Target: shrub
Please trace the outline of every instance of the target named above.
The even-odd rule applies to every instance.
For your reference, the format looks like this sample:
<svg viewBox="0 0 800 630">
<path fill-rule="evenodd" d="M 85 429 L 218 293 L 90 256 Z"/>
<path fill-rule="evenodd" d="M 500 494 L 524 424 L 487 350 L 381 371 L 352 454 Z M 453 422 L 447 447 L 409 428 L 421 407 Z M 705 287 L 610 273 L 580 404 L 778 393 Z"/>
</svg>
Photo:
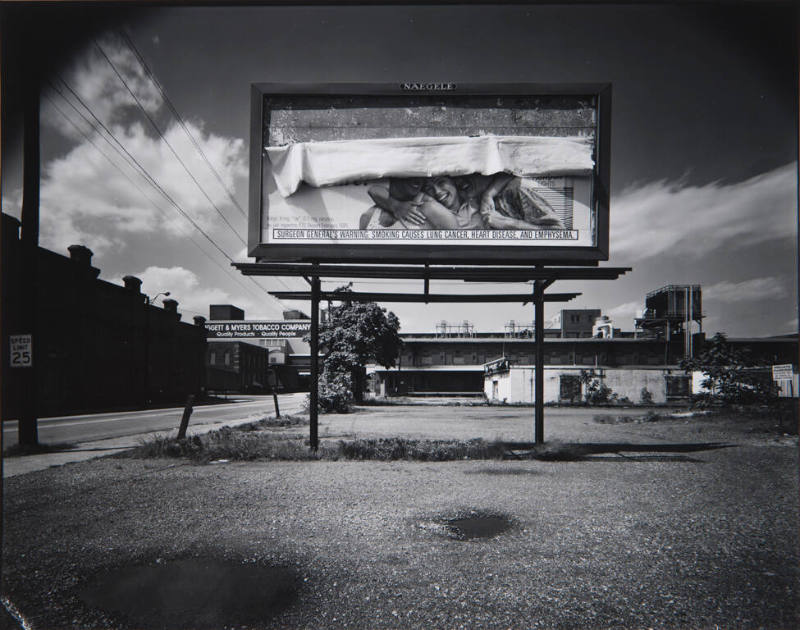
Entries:
<svg viewBox="0 0 800 630">
<path fill-rule="evenodd" d="M 696 357 L 682 360 L 681 366 L 687 374 L 693 371 L 702 371 L 705 375 L 702 386 L 711 398 L 726 404 L 742 404 L 767 403 L 777 398 L 778 389 L 772 378 L 768 368 L 758 366 L 748 351 L 738 349 L 728 342 L 727 338 L 723 333 L 718 333 L 706 343 L 701 353 Z M 692 401 L 698 406 L 713 404 L 706 397 Z"/>
<path fill-rule="evenodd" d="M 584 396 L 586 404 L 598 404 L 612 402 L 616 402 L 617 396 L 613 394 L 612 389 L 605 384 L 600 377 L 596 376 L 593 370 L 581 370 L 580 379 L 585 389 Z"/>
<path fill-rule="evenodd" d="M 351 413 L 354 399 L 351 383 L 351 378 L 348 373 L 340 372 L 324 372 L 320 375 L 318 387 L 318 412 L 323 413 Z M 310 396 L 306 396 L 306 407 L 310 409 Z"/>
<path fill-rule="evenodd" d="M 612 389 L 606 385 L 599 379 L 594 379 L 588 383 L 585 395 L 585 399 L 588 404 L 606 403 L 612 400 Z"/>
<path fill-rule="evenodd" d="M 646 388 L 648 387 L 643 387 L 640 392 L 640 404 L 645 405 L 649 405 L 653 404 L 653 396 L 651 392 Z"/>
</svg>

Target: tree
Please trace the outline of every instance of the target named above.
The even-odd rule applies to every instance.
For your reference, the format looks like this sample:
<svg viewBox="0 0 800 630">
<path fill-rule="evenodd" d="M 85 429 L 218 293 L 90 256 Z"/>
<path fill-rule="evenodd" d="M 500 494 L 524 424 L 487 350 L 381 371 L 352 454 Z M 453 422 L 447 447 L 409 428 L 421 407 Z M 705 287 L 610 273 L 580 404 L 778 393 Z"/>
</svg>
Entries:
<svg viewBox="0 0 800 630">
<path fill-rule="evenodd" d="M 335 384 L 337 401 L 347 394 L 348 384 L 354 401 L 361 403 L 366 384 L 366 366 L 370 363 L 376 363 L 387 368 L 394 367 L 402 345 L 399 335 L 400 322 L 396 315 L 372 302 L 364 303 L 344 300 L 337 306 L 329 307 L 327 320 L 319 326 L 319 342 L 323 355 L 323 366 L 321 384 Z M 337 289 L 338 292 L 349 292 L 351 285 Z M 341 403 L 333 406 L 336 410 L 341 410 Z"/>
<path fill-rule="evenodd" d="M 685 372 L 702 371 L 706 376 L 701 385 L 710 395 L 724 402 L 735 403 L 762 401 L 771 399 L 775 393 L 775 386 L 770 378 L 763 378 L 757 371 L 752 369 L 755 365 L 749 353 L 744 350 L 739 350 L 729 343 L 725 334 L 717 332 L 710 341 L 705 344 L 701 353 L 693 358 L 683 360 L 680 365 Z"/>
</svg>

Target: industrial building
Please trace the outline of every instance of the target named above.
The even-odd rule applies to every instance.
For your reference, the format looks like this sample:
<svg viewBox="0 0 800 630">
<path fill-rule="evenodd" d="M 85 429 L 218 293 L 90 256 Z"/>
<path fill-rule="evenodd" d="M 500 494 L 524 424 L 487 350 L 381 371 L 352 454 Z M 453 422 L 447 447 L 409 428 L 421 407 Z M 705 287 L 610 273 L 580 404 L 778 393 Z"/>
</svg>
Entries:
<svg viewBox="0 0 800 630">
<path fill-rule="evenodd" d="M 669 285 L 647 294 L 643 315 L 635 319 L 636 330 L 623 331 L 597 309 L 562 309 L 556 324 L 544 330 L 544 394 L 546 403 L 574 403 L 583 401 L 588 386 L 602 382 L 620 399 L 658 403 L 686 400 L 699 386 L 699 377 L 686 374 L 679 366 L 681 360 L 702 351 L 705 335 L 702 331 L 702 295 L 699 285 Z M 372 367 L 371 392 L 374 397 L 404 396 L 469 395 L 507 403 L 534 403 L 535 345 L 533 324 L 507 323 L 503 332 L 476 332 L 469 322 L 452 325 L 442 321 L 432 333 L 401 334 L 404 343 L 397 368 Z M 748 350 L 755 361 L 766 369 L 775 364 L 797 364 L 797 335 L 767 338 L 728 339 L 734 347 Z M 797 392 L 796 374 L 792 391 Z"/>
<path fill-rule="evenodd" d="M 308 368 L 309 364 L 308 345 L 299 338 L 216 338 L 209 336 L 204 362 L 206 374 L 207 390 L 212 393 L 247 393 L 262 394 L 274 391 L 287 392 L 299 391 L 308 387 Z M 208 326 L 218 322 L 246 322 L 244 310 L 232 305 L 210 305 Z M 283 312 L 283 320 L 308 320 L 308 316 L 297 310 L 287 310 Z"/>
<path fill-rule="evenodd" d="M 150 297 L 141 292 L 141 280 L 127 275 L 122 286 L 98 279 L 100 270 L 90 264 L 94 253 L 82 245 L 71 245 L 68 258 L 42 247 L 37 248 L 36 321 L 22 320 L 19 311 L 23 279 L 19 220 L 2 214 L 2 286 L 3 358 L 9 357 L 9 337 L 20 333 L 32 335 L 35 342 L 31 366 L 14 368 L 7 361 L 3 370 L 2 418 L 17 418 L 22 404 L 22 384 L 25 370 L 35 369 L 36 414 L 40 417 L 92 411 L 143 407 L 164 404 L 184 404 L 188 395 L 200 395 L 205 385 L 203 362 L 206 344 L 203 318 L 196 318 L 194 323 L 181 322 L 177 301 L 165 299 L 161 308 L 152 304 Z"/>
</svg>

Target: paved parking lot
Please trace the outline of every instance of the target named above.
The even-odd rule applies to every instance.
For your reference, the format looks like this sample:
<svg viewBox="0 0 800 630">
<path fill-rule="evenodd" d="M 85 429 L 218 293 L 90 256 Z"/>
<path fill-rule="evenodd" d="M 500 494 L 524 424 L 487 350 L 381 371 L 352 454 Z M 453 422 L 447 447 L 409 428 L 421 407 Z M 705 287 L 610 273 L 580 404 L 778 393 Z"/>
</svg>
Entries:
<svg viewBox="0 0 800 630">
<path fill-rule="evenodd" d="M 547 410 L 547 438 L 611 446 L 580 461 L 345 462 L 341 461 L 222 463 L 200 466 L 177 460 L 101 459 L 23 475 L 5 480 L 3 591 L 36 628 L 153 628 L 177 614 L 148 590 L 116 600 L 86 599 L 95 575 L 107 585 L 120 584 L 119 571 L 183 567 L 188 561 L 226 563 L 231 567 L 254 566 L 288 579 L 285 602 L 254 620 L 232 613 L 217 625 L 207 625 L 183 608 L 184 627 L 313 628 L 798 628 L 798 463 L 796 439 L 770 431 L 770 419 L 677 418 L 649 423 L 599 424 L 592 419 L 606 410 Z M 424 408 L 378 408 L 347 416 L 323 416 L 321 439 L 339 439 L 343 435 L 416 435 L 528 439 L 530 408 Z M 511 527 L 491 538 L 460 540 L 447 533 L 450 519 L 471 516 L 503 517 Z M 121 601 L 141 602 L 136 610 L 124 609 Z"/>
</svg>

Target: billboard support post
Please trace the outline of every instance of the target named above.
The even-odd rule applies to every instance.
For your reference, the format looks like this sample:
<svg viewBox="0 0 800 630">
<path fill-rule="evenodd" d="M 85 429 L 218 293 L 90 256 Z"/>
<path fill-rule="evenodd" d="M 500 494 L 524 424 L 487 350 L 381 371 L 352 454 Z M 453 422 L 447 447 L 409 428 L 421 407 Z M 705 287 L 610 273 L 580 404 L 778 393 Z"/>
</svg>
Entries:
<svg viewBox="0 0 800 630">
<path fill-rule="evenodd" d="M 545 289 L 552 283 L 548 281 L 536 280 L 533 292 L 535 323 L 535 394 L 534 439 L 535 444 L 543 444 L 544 440 L 544 345 L 544 297 Z"/>
<path fill-rule="evenodd" d="M 318 363 L 319 341 L 319 318 L 320 284 L 319 276 L 315 275 L 311 278 L 311 324 L 310 347 L 310 408 L 309 412 L 310 430 L 310 448 L 314 451 L 318 451 L 318 398 L 319 374 Z"/>
<path fill-rule="evenodd" d="M 534 302 L 536 321 L 535 442 L 543 443 L 544 359 L 544 302 L 571 300 L 576 293 L 544 294 L 555 280 L 614 280 L 630 268 L 598 268 L 609 255 L 609 233 L 611 84 L 458 83 L 260 83 L 251 85 L 250 214 L 247 254 L 258 262 L 233 264 L 245 275 L 306 277 L 311 292 L 271 292 L 280 299 L 311 299 L 310 447 L 318 449 L 319 357 L 319 302 L 336 298 L 337 292 L 320 292 L 320 278 L 422 279 L 422 293 L 356 293 L 347 298 L 365 301 L 440 302 Z M 533 282 L 533 294 L 462 295 L 430 294 L 430 281 L 449 279 L 479 282 Z"/>
<path fill-rule="evenodd" d="M 420 278 L 419 272 L 421 268 L 378 265 L 356 269 L 341 265 L 274 263 L 266 262 L 233 264 L 245 275 L 286 275 L 305 278 L 311 286 L 311 292 L 289 292 L 273 291 L 269 294 L 282 299 L 310 299 L 312 308 L 310 335 L 311 376 L 310 395 L 310 444 L 313 451 L 318 449 L 318 394 L 319 304 L 321 299 L 379 302 L 396 301 L 423 303 L 444 301 L 451 302 L 473 302 L 488 303 L 517 301 L 523 304 L 533 301 L 536 321 L 535 326 L 536 360 L 534 441 L 538 444 L 543 443 L 544 413 L 544 303 L 569 301 L 581 293 L 546 293 L 546 289 L 558 280 L 614 280 L 632 269 L 628 267 L 557 268 L 539 265 L 515 269 L 447 266 L 447 279 L 458 278 L 466 282 L 526 282 L 534 279 L 533 294 L 493 294 L 473 295 L 447 294 L 447 300 L 434 299 L 446 296 L 421 293 L 368 293 L 327 291 L 322 293 L 320 289 L 320 277 L 349 278 L 372 277 Z M 426 271 L 435 278 L 439 269 L 430 269 Z"/>
</svg>

